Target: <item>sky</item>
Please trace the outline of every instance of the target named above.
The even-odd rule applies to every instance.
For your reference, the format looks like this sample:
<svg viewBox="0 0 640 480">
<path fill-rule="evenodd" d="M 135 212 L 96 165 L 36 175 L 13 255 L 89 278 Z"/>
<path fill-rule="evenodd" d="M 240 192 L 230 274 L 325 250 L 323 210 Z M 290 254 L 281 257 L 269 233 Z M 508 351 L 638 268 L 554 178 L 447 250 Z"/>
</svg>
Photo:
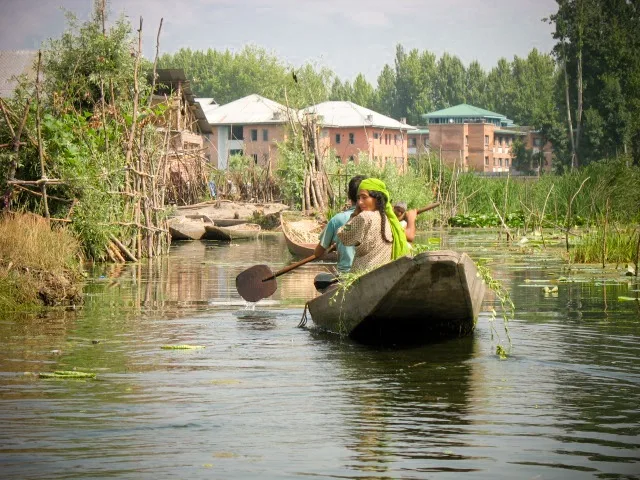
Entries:
<svg viewBox="0 0 640 480">
<path fill-rule="evenodd" d="M 401 44 L 407 49 L 429 50 L 439 58 L 445 52 L 459 57 L 466 66 L 475 59 L 489 71 L 501 57 L 512 60 L 514 56 L 525 57 L 534 47 L 547 54 L 553 46 L 552 27 L 541 20 L 557 10 L 555 0 L 235 0 L 110 0 L 110 19 L 114 19 L 124 12 L 136 29 L 143 16 L 143 49 L 145 57 L 153 60 L 159 21 L 164 18 L 160 41 L 160 53 L 172 53 L 182 48 L 240 51 L 247 44 L 262 46 L 288 64 L 299 66 L 307 62 L 332 69 L 343 80 L 353 80 L 359 72 L 375 85 L 378 76 L 385 64 L 393 65 L 396 45 Z M 38 49 L 46 39 L 59 37 L 67 26 L 63 9 L 72 12 L 81 20 L 89 19 L 94 0 L 0 0 L 0 50 Z"/>
</svg>

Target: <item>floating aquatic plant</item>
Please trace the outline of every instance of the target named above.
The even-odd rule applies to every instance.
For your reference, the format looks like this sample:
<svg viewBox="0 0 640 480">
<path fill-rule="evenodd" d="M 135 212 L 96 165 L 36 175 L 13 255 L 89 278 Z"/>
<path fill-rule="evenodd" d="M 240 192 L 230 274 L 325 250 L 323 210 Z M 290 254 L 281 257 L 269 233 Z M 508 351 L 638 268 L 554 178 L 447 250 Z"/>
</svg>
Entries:
<svg viewBox="0 0 640 480">
<path fill-rule="evenodd" d="M 503 322 L 504 330 L 509 344 L 511 347 L 511 340 L 508 327 L 509 320 L 513 318 L 515 314 L 515 306 L 508 291 L 502 282 L 493 277 L 489 268 L 482 263 L 478 263 L 477 266 L 478 275 L 494 293 L 496 297 L 500 302 L 501 316 Z M 502 359 L 507 358 L 507 352 L 500 343 L 501 339 L 500 335 L 495 327 L 495 321 L 498 315 L 496 309 L 491 307 L 491 317 L 489 320 L 491 328 L 491 333 L 492 339 L 497 336 L 498 342 L 496 349 L 496 354 Z"/>
<path fill-rule="evenodd" d="M 96 374 L 91 372 L 74 371 L 61 371 L 47 372 L 41 372 L 37 375 L 41 378 L 54 379 L 91 379 L 96 378 Z"/>
<path fill-rule="evenodd" d="M 170 350 L 184 350 L 201 349 L 206 347 L 202 345 L 195 345 L 179 344 L 177 345 L 163 345 L 162 344 L 161 349 Z"/>
</svg>

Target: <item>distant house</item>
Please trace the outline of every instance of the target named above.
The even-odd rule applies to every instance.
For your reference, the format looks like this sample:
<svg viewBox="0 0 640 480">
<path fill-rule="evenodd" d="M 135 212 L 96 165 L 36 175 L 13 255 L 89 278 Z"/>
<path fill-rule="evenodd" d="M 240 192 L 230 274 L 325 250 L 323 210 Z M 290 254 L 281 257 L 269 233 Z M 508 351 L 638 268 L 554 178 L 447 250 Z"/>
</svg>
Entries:
<svg viewBox="0 0 640 480">
<path fill-rule="evenodd" d="M 0 50 L 0 98 L 12 98 L 18 83 L 18 78 L 25 74 L 29 80 L 35 80 L 36 76 L 36 64 L 38 56 L 38 52 L 25 50 L 12 51 Z"/>
<path fill-rule="evenodd" d="M 258 165 L 275 167 L 278 156 L 277 142 L 283 141 L 286 137 L 285 127 L 288 121 L 286 106 L 256 94 L 252 94 L 226 104 L 205 109 L 206 118 L 212 129 L 210 137 L 210 155 L 212 164 L 219 169 L 224 169 L 228 168 L 229 157 L 236 154 L 248 156 Z"/>
<path fill-rule="evenodd" d="M 542 136 L 530 127 L 518 126 L 504 115 L 466 104 L 461 104 L 456 106 L 422 115 L 427 124 L 426 128 L 416 129 L 408 132 L 410 154 L 416 155 L 429 151 L 438 154 L 448 164 L 454 164 L 466 171 L 504 173 L 514 171 L 512 146 L 515 139 L 519 137 L 534 154 L 542 152 L 545 162 L 543 170 L 551 171 L 552 147 L 549 143 L 543 144 Z"/>
<path fill-rule="evenodd" d="M 407 131 L 415 128 L 399 121 L 348 101 L 328 101 L 303 109 L 299 114 L 304 115 L 312 114 L 317 116 L 317 122 L 321 126 L 320 147 L 323 152 L 334 151 L 337 160 L 343 163 L 352 162 L 358 162 L 359 155 L 363 154 L 371 161 L 381 166 L 391 162 L 401 171 L 406 171 L 407 165 Z"/>
</svg>

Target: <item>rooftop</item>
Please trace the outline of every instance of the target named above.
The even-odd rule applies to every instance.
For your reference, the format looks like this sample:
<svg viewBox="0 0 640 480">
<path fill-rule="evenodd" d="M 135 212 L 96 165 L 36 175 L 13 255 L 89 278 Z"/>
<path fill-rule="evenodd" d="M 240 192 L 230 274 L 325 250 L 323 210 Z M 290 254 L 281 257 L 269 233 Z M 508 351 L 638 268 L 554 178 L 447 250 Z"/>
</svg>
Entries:
<svg viewBox="0 0 640 480">
<path fill-rule="evenodd" d="M 324 127 L 369 127 L 410 130 L 415 128 L 374 111 L 348 101 L 328 101 L 312 106 L 308 107 L 300 111 L 301 114 L 310 113 L 314 113 L 323 118 L 321 122 Z"/>
<path fill-rule="evenodd" d="M 211 128 L 204 113 L 201 103 L 197 102 L 195 96 L 191 90 L 190 83 L 187 79 L 182 69 L 158 69 L 156 72 L 157 76 L 155 90 L 155 94 L 169 93 L 175 90 L 176 86 L 180 85 L 182 92 L 187 100 L 188 104 L 192 106 L 195 115 L 201 132 L 206 133 L 211 133 Z M 150 73 L 149 77 L 153 77 Z"/>
<path fill-rule="evenodd" d="M 501 126 L 508 126 L 513 125 L 513 121 L 507 118 L 505 115 L 467 104 L 460 104 L 455 106 L 424 114 L 422 117 L 430 121 L 430 123 L 472 123 L 473 120 L 486 119 Z M 436 121 L 437 120 L 449 119 L 454 120 L 449 122 Z"/>
<path fill-rule="evenodd" d="M 287 121 L 286 114 L 286 106 L 256 94 L 253 94 L 214 108 L 210 108 L 206 110 L 207 121 L 212 125 L 254 124 L 279 124 Z"/>
</svg>

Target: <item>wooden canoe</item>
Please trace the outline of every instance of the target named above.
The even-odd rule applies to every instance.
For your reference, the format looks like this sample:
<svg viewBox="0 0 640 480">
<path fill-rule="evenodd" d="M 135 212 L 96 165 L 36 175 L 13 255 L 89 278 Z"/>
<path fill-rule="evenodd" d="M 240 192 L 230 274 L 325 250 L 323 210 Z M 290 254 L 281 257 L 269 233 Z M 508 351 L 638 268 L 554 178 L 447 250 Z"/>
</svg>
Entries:
<svg viewBox="0 0 640 480">
<path fill-rule="evenodd" d="M 209 240 L 218 240 L 227 241 L 243 239 L 252 239 L 257 237 L 261 230 L 260 225 L 248 223 L 244 223 L 239 225 L 224 227 L 216 225 L 205 225 L 206 233 L 205 238 Z"/>
<path fill-rule="evenodd" d="M 313 255 L 315 247 L 318 242 L 319 236 L 325 226 L 310 216 L 305 216 L 300 212 L 285 211 L 280 213 L 280 219 L 281 227 L 288 249 L 293 256 L 297 258 L 305 258 Z M 327 262 L 337 262 L 337 253 L 334 251 L 324 255 L 320 260 Z"/>
<path fill-rule="evenodd" d="M 215 226 L 227 227 L 239 225 L 248 223 L 246 219 L 227 218 L 225 219 L 220 218 L 220 219 L 216 218 L 214 221 Z"/>
<path fill-rule="evenodd" d="M 204 223 L 202 219 L 193 219 L 182 217 L 176 217 L 169 220 L 168 224 L 171 240 L 200 240 L 206 233 L 205 227 L 206 223 Z"/>
<path fill-rule="evenodd" d="M 324 330 L 346 336 L 362 343 L 379 345 L 402 344 L 422 344 L 449 338 L 469 335 L 473 332 L 484 296 L 485 284 L 478 275 L 475 263 L 464 253 L 444 250 L 423 253 L 413 257 L 404 257 L 365 274 L 347 289 L 333 288 L 308 303 L 308 308 L 315 325 Z"/>
</svg>

